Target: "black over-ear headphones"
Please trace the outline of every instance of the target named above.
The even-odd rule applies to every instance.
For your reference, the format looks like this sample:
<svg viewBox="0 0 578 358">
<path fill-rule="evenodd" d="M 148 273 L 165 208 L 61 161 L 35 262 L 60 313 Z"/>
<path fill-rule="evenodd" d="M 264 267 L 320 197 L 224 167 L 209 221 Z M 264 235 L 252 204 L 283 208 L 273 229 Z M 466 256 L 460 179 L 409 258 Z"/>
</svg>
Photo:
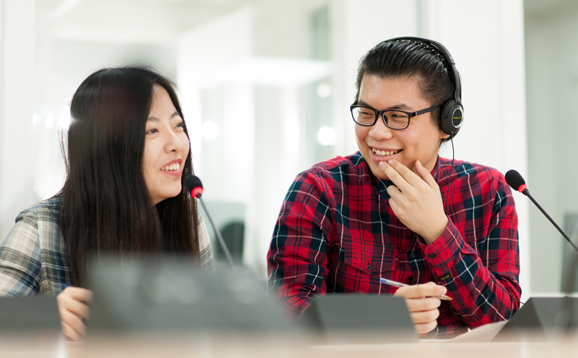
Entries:
<svg viewBox="0 0 578 358">
<path fill-rule="evenodd" d="M 388 42 L 399 41 L 412 41 L 431 46 L 437 50 L 445 59 L 448 65 L 448 69 L 452 74 L 455 84 L 454 98 L 449 100 L 443 105 L 440 125 L 443 132 L 454 137 L 456 135 L 463 123 L 463 106 L 461 102 L 461 87 L 458 73 L 453 58 L 449 52 L 441 43 L 428 39 L 417 37 L 397 37 L 386 41 Z"/>
</svg>

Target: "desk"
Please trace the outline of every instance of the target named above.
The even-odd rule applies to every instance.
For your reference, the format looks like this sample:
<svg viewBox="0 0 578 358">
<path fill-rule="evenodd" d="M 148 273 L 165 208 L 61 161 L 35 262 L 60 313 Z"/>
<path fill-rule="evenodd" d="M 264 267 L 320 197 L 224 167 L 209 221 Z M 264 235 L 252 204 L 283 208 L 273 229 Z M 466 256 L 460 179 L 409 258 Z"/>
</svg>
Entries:
<svg viewBox="0 0 578 358">
<path fill-rule="evenodd" d="M 226 357 L 280 357 L 329 357 L 334 358 L 371 357 L 438 358 L 535 358 L 574 357 L 578 356 L 578 339 L 563 339 L 557 342 L 515 342 L 493 343 L 430 342 L 396 344 L 377 344 L 317 345 L 312 337 L 293 340 L 283 339 L 269 335 L 262 337 L 251 335 L 224 335 L 220 337 L 188 334 L 168 336 L 164 335 L 114 335 L 94 337 L 82 344 L 36 342 L 20 339 L 11 340 L 10 344 L 0 347 L 0 357 L 5 358 L 17 357 L 22 358 L 34 357 L 79 358 L 137 358 Z"/>
<path fill-rule="evenodd" d="M 504 343 L 441 343 L 422 342 L 414 344 L 363 345 L 315 347 L 307 348 L 308 356 L 340 358 L 341 357 L 385 357 L 383 356 L 410 358 L 500 358 L 504 357 L 511 358 L 535 358 L 576 357 L 578 353 L 578 343 L 567 342 L 549 343 L 512 342 Z"/>
<path fill-rule="evenodd" d="M 381 357 L 385 356 L 411 358 L 497 358 L 505 357 L 530 358 L 578 357 L 578 340 L 564 339 L 558 342 L 523 342 L 489 343 L 426 342 L 395 344 L 378 344 L 316 345 L 312 337 L 293 340 L 283 339 L 268 335 L 264 337 L 235 335 L 230 337 L 224 336 L 219 339 L 212 337 L 180 337 L 138 336 L 128 337 L 100 337 L 92 339 L 84 345 L 68 346 L 69 358 L 86 358 L 101 357 L 110 358 L 121 357 L 134 358 L 161 357 L 165 358 L 196 357 L 328 357 L 334 358 L 344 357 Z"/>
</svg>

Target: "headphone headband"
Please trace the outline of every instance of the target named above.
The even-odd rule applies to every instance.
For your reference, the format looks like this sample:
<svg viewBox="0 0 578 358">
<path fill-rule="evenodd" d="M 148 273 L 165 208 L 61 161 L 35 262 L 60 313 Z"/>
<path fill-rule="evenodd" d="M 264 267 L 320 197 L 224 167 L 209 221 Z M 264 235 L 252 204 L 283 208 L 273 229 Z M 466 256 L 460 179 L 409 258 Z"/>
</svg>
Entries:
<svg viewBox="0 0 578 358">
<path fill-rule="evenodd" d="M 454 80 L 454 98 L 447 101 L 443 106 L 440 126 L 443 132 L 452 136 L 456 134 L 463 123 L 463 106 L 461 102 L 461 86 L 458 72 L 453 58 L 445 46 L 438 42 L 433 40 L 417 37 L 398 37 L 387 40 L 386 42 L 403 41 L 407 41 L 429 45 L 436 49 L 444 58 L 447 63 L 449 71 Z"/>
</svg>

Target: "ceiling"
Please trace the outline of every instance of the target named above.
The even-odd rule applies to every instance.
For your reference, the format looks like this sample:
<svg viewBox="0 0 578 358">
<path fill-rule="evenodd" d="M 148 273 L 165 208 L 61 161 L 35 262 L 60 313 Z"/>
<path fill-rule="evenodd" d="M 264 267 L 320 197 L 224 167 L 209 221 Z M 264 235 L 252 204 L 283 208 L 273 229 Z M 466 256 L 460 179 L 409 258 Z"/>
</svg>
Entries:
<svg viewBox="0 0 578 358">
<path fill-rule="evenodd" d="M 38 0 L 37 5 L 38 22 L 40 36 L 47 36 L 57 39 L 105 42 L 159 44 L 165 45 L 173 42 L 184 32 L 226 14 L 247 6 L 252 6 L 270 10 L 274 8 L 283 9 L 289 8 L 307 11 L 333 0 Z"/>
<path fill-rule="evenodd" d="M 287 0 L 43 0 L 37 1 L 39 33 L 57 39 L 120 43 L 171 44 L 185 31 L 210 21 L 226 13 L 234 11 L 245 6 L 258 4 L 270 6 L 276 2 L 289 1 Z M 526 16 L 545 15 L 552 12 L 558 12 L 570 7 L 578 6 L 578 0 L 523 0 Z M 296 6 L 321 1 L 289 0 Z"/>
<path fill-rule="evenodd" d="M 211 20 L 225 13 L 233 11 L 249 4 L 258 2 L 263 0 L 44 0 L 37 2 L 39 33 L 58 39 L 106 42 L 161 43 L 173 42 L 180 33 Z"/>
</svg>

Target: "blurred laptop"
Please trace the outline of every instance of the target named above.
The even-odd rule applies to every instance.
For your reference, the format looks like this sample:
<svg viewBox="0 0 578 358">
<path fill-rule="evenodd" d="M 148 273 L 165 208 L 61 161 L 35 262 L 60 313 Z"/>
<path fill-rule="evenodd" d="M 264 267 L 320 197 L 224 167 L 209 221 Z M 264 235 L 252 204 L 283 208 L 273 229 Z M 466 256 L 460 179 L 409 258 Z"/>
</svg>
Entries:
<svg viewBox="0 0 578 358">
<path fill-rule="evenodd" d="M 215 272 L 207 272 L 195 267 L 191 259 L 172 257 L 162 257 L 156 260 L 143 260 L 122 258 L 122 262 L 114 258 L 100 259 L 91 263 L 88 272 L 88 286 L 94 293 L 91 309 L 91 316 L 87 326 L 91 332 L 98 331 L 194 331 L 263 332 L 272 331 L 276 332 L 293 331 L 294 327 L 280 310 L 275 302 L 267 296 L 265 282 L 246 268 L 237 268 L 221 267 Z"/>
<path fill-rule="evenodd" d="M 64 348 L 64 337 L 62 333 L 59 313 L 55 295 L 37 295 L 27 297 L 0 297 L 0 357 L 9 356 L 26 356 L 30 355 L 47 357 L 58 355 Z"/>
<path fill-rule="evenodd" d="M 400 343 L 417 342 L 418 338 L 404 298 L 390 295 L 335 294 L 329 294 L 314 298 L 309 308 L 304 312 L 302 324 L 325 337 L 326 343 L 338 344 L 363 343 Z"/>
<path fill-rule="evenodd" d="M 35 295 L 27 297 L 0 297 L 0 333 L 15 333 L 38 332 L 54 331 L 61 332 L 61 326 L 56 297 L 51 295 Z"/>
</svg>

